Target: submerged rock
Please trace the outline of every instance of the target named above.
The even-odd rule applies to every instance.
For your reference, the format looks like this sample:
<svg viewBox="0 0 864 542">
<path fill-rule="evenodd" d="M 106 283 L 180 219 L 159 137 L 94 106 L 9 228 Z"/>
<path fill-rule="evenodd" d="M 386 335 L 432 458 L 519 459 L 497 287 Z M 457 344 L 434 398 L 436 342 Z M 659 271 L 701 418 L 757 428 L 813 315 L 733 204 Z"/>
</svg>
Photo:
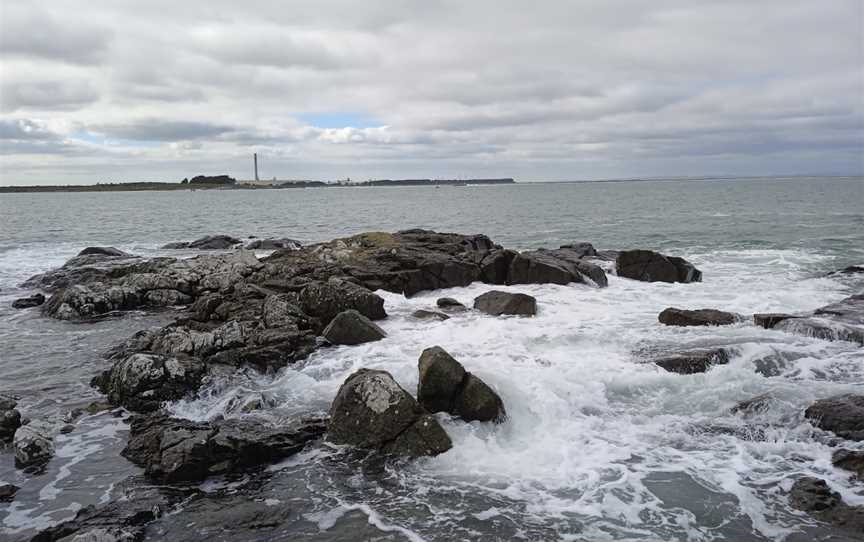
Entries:
<svg viewBox="0 0 864 542">
<path fill-rule="evenodd" d="M 671 307 L 662 311 L 658 317 L 659 322 L 666 325 L 675 326 L 719 326 L 733 324 L 739 319 L 735 314 L 714 309 L 708 309 L 688 310 Z"/>
<path fill-rule="evenodd" d="M 14 498 L 15 495 L 20 488 L 21 487 L 12 484 L 4 483 L 0 485 L 0 502 L 11 502 Z"/>
<path fill-rule="evenodd" d="M 15 433 L 13 443 L 15 454 L 15 463 L 17 467 L 22 468 L 44 465 L 54 456 L 54 450 L 53 436 L 55 429 L 53 425 L 40 420 L 36 420 L 20 427 Z"/>
<path fill-rule="evenodd" d="M 211 235 L 202 237 L 190 242 L 174 242 L 163 245 L 161 249 L 188 249 L 211 250 L 223 250 L 232 248 L 240 244 L 241 240 L 228 235 L 219 234 L 221 235 Z"/>
<path fill-rule="evenodd" d="M 466 421 L 492 421 L 499 423 L 506 419 L 506 413 L 502 400 L 485 382 L 465 370 L 463 366 L 441 347 L 437 346 L 425 349 L 418 361 L 419 377 L 417 395 L 419 403 L 430 412 L 447 412 L 457 416 Z"/>
<path fill-rule="evenodd" d="M 707 371 L 713 366 L 729 363 L 729 353 L 724 349 L 720 348 L 718 349 L 689 351 L 653 360 L 655 364 L 669 372 L 674 372 L 680 374 L 690 374 L 703 373 Z"/>
<path fill-rule="evenodd" d="M 91 384 L 108 396 L 108 401 L 112 404 L 126 407 L 131 410 L 146 412 L 158 409 L 163 402 L 177 400 L 198 389 L 206 372 L 206 364 L 197 358 L 180 355 L 172 356 L 150 353 L 135 353 L 115 363 L 113 367 L 94 379 Z"/>
<path fill-rule="evenodd" d="M 515 315 L 532 316 L 536 314 L 537 310 L 535 298 L 529 295 L 521 293 L 514 293 L 494 290 L 485 293 L 474 299 L 474 309 L 494 316 L 507 315 Z"/>
<path fill-rule="evenodd" d="M 832 463 L 835 467 L 854 472 L 859 479 L 864 480 L 864 451 L 844 449 L 838 449 L 832 455 Z"/>
<path fill-rule="evenodd" d="M 37 293 L 31 296 L 17 299 L 12 302 L 12 307 L 16 309 L 22 309 L 36 307 L 42 305 L 46 299 L 44 295 L 40 293 Z"/>
<path fill-rule="evenodd" d="M 352 309 L 340 313 L 335 316 L 324 330 L 322 334 L 327 341 L 335 345 L 354 345 L 381 340 L 386 337 L 386 333 L 377 325 L 357 311 Z"/>
<path fill-rule="evenodd" d="M 824 480 L 811 477 L 802 477 L 795 481 L 789 495 L 789 500 L 792 507 L 809 513 L 821 521 L 858 533 L 864 532 L 864 506 L 850 506 L 844 503 L 839 493 L 832 490 Z"/>
<path fill-rule="evenodd" d="M 761 327 L 768 329 L 774 328 L 778 324 L 783 321 L 788 319 L 799 318 L 799 316 L 783 313 L 757 313 L 753 315 L 754 324 Z"/>
<path fill-rule="evenodd" d="M 173 418 L 159 414 L 134 418 L 130 427 L 129 440 L 121 455 L 145 469 L 145 473 L 153 479 L 168 483 L 200 481 L 211 475 L 223 474 L 272 462 L 297 453 L 309 442 L 318 439 L 324 433 L 325 423 L 321 420 L 305 420 L 282 426 L 271 426 L 248 419 L 233 419 L 210 422 L 195 422 Z"/>
<path fill-rule="evenodd" d="M 616 260 L 616 271 L 618 276 L 648 282 L 679 282 L 683 283 L 698 282 L 702 280 L 702 273 L 694 266 L 683 258 L 670 256 L 647 250 L 629 250 L 618 252 Z"/>
<path fill-rule="evenodd" d="M 450 311 L 463 311 L 468 310 L 466 306 L 457 300 L 452 298 L 445 297 L 441 298 L 436 301 L 436 305 L 440 308 Z"/>
<path fill-rule="evenodd" d="M 433 417 L 425 415 L 422 408 L 410 394 L 398 385 L 391 375 L 385 371 L 361 369 L 348 377 L 340 388 L 331 406 L 327 439 L 336 444 L 347 444 L 362 448 L 411 457 L 440 454 L 451 448 L 452 444 L 445 431 Z"/>
<path fill-rule="evenodd" d="M 450 319 L 451 317 L 441 312 L 422 309 L 420 309 L 413 312 L 411 316 L 418 319 L 430 320 L 437 320 L 442 321 Z"/>
<path fill-rule="evenodd" d="M 809 419 L 813 425 L 827 431 L 830 431 L 845 439 L 860 441 L 864 440 L 864 395 L 844 394 L 818 400 L 805 410 L 805 417 Z"/>
</svg>

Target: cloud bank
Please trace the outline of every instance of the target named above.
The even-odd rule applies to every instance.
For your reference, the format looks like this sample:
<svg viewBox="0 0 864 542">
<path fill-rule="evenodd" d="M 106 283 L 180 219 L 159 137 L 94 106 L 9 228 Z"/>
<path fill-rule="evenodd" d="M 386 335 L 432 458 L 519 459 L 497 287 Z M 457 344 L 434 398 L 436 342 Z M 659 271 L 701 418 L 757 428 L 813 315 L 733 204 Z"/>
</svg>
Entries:
<svg viewBox="0 0 864 542">
<path fill-rule="evenodd" d="M 0 184 L 88 183 L 123 180 L 175 180 L 201 173 L 251 177 L 251 153 L 258 152 L 263 176 L 285 178 L 511 176 L 524 180 L 561 180 L 630 177 L 797 174 L 863 174 L 864 168 L 864 5 L 859 0 L 813 1 L 604 0 L 550 1 L 532 5 L 512 0 L 467 2 L 446 0 L 362 3 L 345 1 L 187 1 L 75 0 L 40 2 L 0 1 Z"/>
</svg>

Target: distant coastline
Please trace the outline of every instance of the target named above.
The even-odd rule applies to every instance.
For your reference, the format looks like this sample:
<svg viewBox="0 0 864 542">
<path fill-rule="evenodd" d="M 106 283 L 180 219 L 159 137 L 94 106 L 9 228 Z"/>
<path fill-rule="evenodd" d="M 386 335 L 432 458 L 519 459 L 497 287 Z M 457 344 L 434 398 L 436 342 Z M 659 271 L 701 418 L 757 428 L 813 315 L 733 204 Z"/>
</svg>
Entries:
<svg viewBox="0 0 864 542">
<path fill-rule="evenodd" d="M 330 182 L 309 180 L 289 181 L 239 181 L 233 184 L 219 183 L 157 182 L 134 182 L 100 183 L 93 185 L 44 185 L 22 186 L 0 186 L 0 193 L 78 192 L 154 191 L 197 190 L 263 190 L 301 188 L 330 188 L 366 186 L 383 187 L 428 186 L 454 186 L 516 184 L 513 178 L 486 178 L 484 179 L 392 179 L 372 180 L 361 182 L 339 181 Z"/>
</svg>

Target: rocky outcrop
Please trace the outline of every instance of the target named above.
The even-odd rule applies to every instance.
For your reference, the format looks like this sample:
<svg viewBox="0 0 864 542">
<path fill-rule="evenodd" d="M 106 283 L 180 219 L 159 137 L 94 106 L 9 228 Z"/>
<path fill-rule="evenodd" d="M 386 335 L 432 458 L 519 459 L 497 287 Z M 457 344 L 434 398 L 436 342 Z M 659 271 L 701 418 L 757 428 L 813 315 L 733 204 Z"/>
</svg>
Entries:
<svg viewBox="0 0 864 542">
<path fill-rule="evenodd" d="M 805 417 L 809 419 L 813 425 L 827 431 L 830 431 L 843 438 L 858 441 L 864 440 L 864 395 L 845 394 L 818 400 L 805 410 Z"/>
<path fill-rule="evenodd" d="M 755 313 L 753 317 L 754 324 L 766 329 L 771 329 L 784 320 L 799 318 L 799 316 L 783 313 Z"/>
<path fill-rule="evenodd" d="M 79 252 L 78 256 L 96 255 L 103 256 L 125 258 L 133 257 L 133 255 L 125 252 L 114 247 L 87 247 Z"/>
<path fill-rule="evenodd" d="M 674 326 L 715 326 L 730 325 L 739 320 L 735 314 L 714 309 L 708 309 L 688 310 L 671 307 L 662 311 L 658 317 L 659 322 L 665 325 Z"/>
<path fill-rule="evenodd" d="M 302 248 L 302 244 L 295 240 L 287 238 L 270 238 L 266 239 L 255 239 L 250 241 L 245 244 L 244 248 L 248 250 L 276 250 L 280 249 L 293 250 L 299 250 Z"/>
<path fill-rule="evenodd" d="M 565 285 L 572 282 L 585 283 L 601 287 L 607 286 L 608 282 L 605 272 L 597 265 L 582 259 L 582 251 L 565 248 L 556 250 L 539 249 L 541 250 L 523 252 L 516 255 L 511 262 L 508 277 L 508 284 L 551 283 Z"/>
<path fill-rule="evenodd" d="M 318 318 L 323 322 L 329 322 L 340 313 L 347 310 L 355 310 L 371 320 L 379 320 L 386 317 L 383 299 L 362 286 L 338 278 L 322 282 L 315 282 L 308 285 L 300 292 L 299 301 L 304 312 Z"/>
<path fill-rule="evenodd" d="M 42 305 L 45 301 L 45 297 L 42 293 L 37 293 L 30 296 L 13 300 L 12 307 L 16 309 L 22 309 L 36 307 Z"/>
<path fill-rule="evenodd" d="M 455 312 L 466 311 L 467 307 L 463 304 L 457 300 L 452 298 L 444 297 L 440 298 L 436 301 L 436 305 L 440 308 L 451 312 Z"/>
<path fill-rule="evenodd" d="M 21 425 L 21 417 L 20 412 L 16 409 L 17 403 L 13 398 L 0 395 L 0 444 L 11 442 L 16 431 Z"/>
<path fill-rule="evenodd" d="M 832 455 L 832 464 L 836 467 L 853 472 L 860 480 L 864 481 L 864 451 L 844 449 L 838 449 Z"/>
<path fill-rule="evenodd" d="M 701 281 L 702 273 L 694 266 L 683 258 L 670 256 L 647 250 L 628 250 L 619 252 L 616 259 L 616 271 L 618 276 L 648 282 L 677 282 L 688 283 Z"/>
<path fill-rule="evenodd" d="M 441 312 L 422 309 L 419 309 L 412 312 L 411 316 L 414 318 L 424 320 L 435 320 L 442 321 L 450 319 L 450 316 Z"/>
<path fill-rule="evenodd" d="M 15 495 L 20 488 L 12 484 L 4 483 L 0 485 L 0 502 L 11 502 L 14 498 Z"/>
<path fill-rule="evenodd" d="M 340 388 L 331 406 L 327 439 L 336 444 L 345 444 L 364 449 L 376 450 L 400 456 L 414 457 L 440 454 L 451 448 L 452 444 L 447 434 L 434 417 L 427 415 L 413 397 L 396 383 L 392 376 L 385 371 L 361 369 L 348 377 Z"/>
<path fill-rule="evenodd" d="M 715 365 L 727 364 L 729 361 L 729 353 L 724 349 L 713 349 L 709 350 L 700 350 L 683 352 L 673 355 L 653 360 L 653 363 L 667 371 L 682 374 L 690 374 L 703 373 L 707 371 Z"/>
<path fill-rule="evenodd" d="M 138 273 L 155 273 L 164 267 L 176 261 L 171 258 L 163 258 L 145 259 L 134 255 L 122 256 L 116 256 L 99 253 L 78 254 L 79 255 L 70 259 L 62 266 L 42 274 L 36 275 L 24 282 L 22 286 L 28 288 L 39 288 L 51 292 L 73 285 L 83 285 L 96 282 L 109 283 L 123 278 L 128 275 Z"/>
<path fill-rule="evenodd" d="M 536 314 L 537 310 L 535 298 L 529 295 L 521 293 L 514 293 L 494 290 L 485 293 L 474 299 L 474 309 L 494 316 L 507 315 L 513 315 L 532 316 Z"/>
<path fill-rule="evenodd" d="M 492 421 L 499 423 L 506 419 L 506 411 L 499 395 L 479 378 L 465 370 L 463 366 L 441 347 L 436 346 L 424 350 L 418 361 L 419 377 L 417 398 L 421 406 L 430 412 L 446 412 L 457 416 L 466 421 Z"/>
<path fill-rule="evenodd" d="M 168 355 L 148 353 L 135 353 L 119 361 L 110 369 L 93 379 L 92 385 L 105 394 L 111 404 L 122 406 L 134 411 L 147 412 L 158 409 L 163 402 L 180 399 L 189 393 L 198 389 L 206 372 L 206 365 L 197 358 L 180 355 Z"/>
<path fill-rule="evenodd" d="M 56 429 L 52 424 L 39 420 L 35 420 L 21 427 L 15 432 L 13 443 L 15 454 L 15 463 L 17 467 L 21 468 L 42 466 L 52 458 L 55 450 L 53 440 L 54 433 Z"/>
<path fill-rule="evenodd" d="M 202 237 L 190 242 L 173 242 L 162 246 L 161 249 L 187 249 L 210 250 L 224 250 L 233 248 L 242 243 L 240 240 L 228 235 L 221 235 L 211 235 Z"/>
<path fill-rule="evenodd" d="M 337 314 L 323 331 L 322 336 L 330 343 L 336 345 L 354 345 L 381 340 L 386 337 L 386 333 L 377 325 L 357 311 L 352 309 Z"/>
<path fill-rule="evenodd" d="M 840 301 L 817 309 L 812 316 L 785 320 L 777 324 L 774 329 L 785 331 L 825 340 L 839 340 L 853 342 L 864 345 L 864 294 L 856 294 Z"/>
<path fill-rule="evenodd" d="M 167 483 L 200 481 L 209 476 L 251 468 L 287 457 L 300 451 L 311 441 L 318 439 L 324 433 L 325 423 L 321 420 L 306 420 L 282 426 L 271 426 L 248 419 L 233 419 L 210 422 L 195 422 L 173 418 L 158 414 L 137 417 L 132 420 L 128 442 L 122 453 L 124 457 L 144 468 L 146 474 L 153 479 Z"/>
<path fill-rule="evenodd" d="M 802 477 L 795 481 L 789 495 L 789 502 L 792 507 L 810 514 L 822 521 L 858 534 L 864 532 L 864 506 L 850 506 L 844 503 L 840 494 L 832 490 L 824 480 L 811 477 Z"/>
</svg>

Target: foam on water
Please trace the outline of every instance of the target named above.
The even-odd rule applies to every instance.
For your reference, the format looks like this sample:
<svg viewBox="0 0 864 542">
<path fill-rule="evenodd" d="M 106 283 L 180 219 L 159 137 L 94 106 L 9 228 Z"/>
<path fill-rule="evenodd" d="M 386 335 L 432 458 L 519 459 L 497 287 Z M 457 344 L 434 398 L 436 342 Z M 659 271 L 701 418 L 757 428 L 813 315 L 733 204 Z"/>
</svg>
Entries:
<svg viewBox="0 0 864 542">
<path fill-rule="evenodd" d="M 829 278 L 808 278 L 805 271 L 820 256 L 788 250 L 719 251 L 690 256 L 705 273 L 703 284 L 642 283 L 612 276 L 606 290 L 582 286 L 530 285 L 494 288 L 530 293 L 539 299 L 536 318 L 495 318 L 469 311 L 438 323 L 410 318 L 413 310 L 432 307 L 437 296 L 455 297 L 466 303 L 492 286 L 479 284 L 407 298 L 382 291 L 389 317 L 381 323 L 389 338 L 360 346 L 325 348 L 274 378 L 245 376 L 239 384 L 221 381 L 202 399 L 174 404 L 175 414 L 197 419 L 240 414 L 225 407 L 262 395 L 281 412 L 324 412 L 344 379 L 360 367 L 388 370 L 412 394 L 417 386 L 417 359 L 423 348 L 439 344 L 501 394 L 510 418 L 502 425 L 470 423 L 440 416 L 455 445 L 449 452 L 399 470 L 407 501 L 419 506 L 431 494 L 479 495 L 508 507 L 476 510 L 457 501 L 406 527 L 427 537 L 423 522 L 458 524 L 466 515 L 485 522 L 504 513 L 518 523 L 549 526 L 575 524 L 588 539 L 671 536 L 705 540 L 718 537 L 736 521 L 757 536 L 774 539 L 789 536 L 803 525 L 801 515 L 789 509 L 783 491 L 799 473 L 822 476 L 851 503 L 864 502 L 843 472 L 832 468 L 826 439 L 803 420 L 802 410 L 817 397 L 860 389 L 862 355 L 856 344 L 823 341 L 760 328 L 747 322 L 720 328 L 678 328 L 659 325 L 656 315 L 667 306 L 694 308 L 710 307 L 742 313 L 810 310 L 849 295 L 847 286 Z M 729 364 L 698 375 L 683 376 L 666 372 L 644 360 L 651 353 L 701 346 L 731 346 L 736 353 Z M 730 517 L 713 526 L 684 503 L 670 503 L 654 494 L 658 474 L 684 477 L 702 493 L 695 497 L 727 506 Z M 728 413 L 737 402 L 768 391 L 778 397 L 768 411 L 748 419 Z M 314 488 L 339 500 L 341 509 L 371 511 L 371 502 L 351 502 L 330 487 Z M 398 517 L 389 507 L 373 516 Z M 559 537 L 573 534 L 555 527 Z"/>
</svg>

